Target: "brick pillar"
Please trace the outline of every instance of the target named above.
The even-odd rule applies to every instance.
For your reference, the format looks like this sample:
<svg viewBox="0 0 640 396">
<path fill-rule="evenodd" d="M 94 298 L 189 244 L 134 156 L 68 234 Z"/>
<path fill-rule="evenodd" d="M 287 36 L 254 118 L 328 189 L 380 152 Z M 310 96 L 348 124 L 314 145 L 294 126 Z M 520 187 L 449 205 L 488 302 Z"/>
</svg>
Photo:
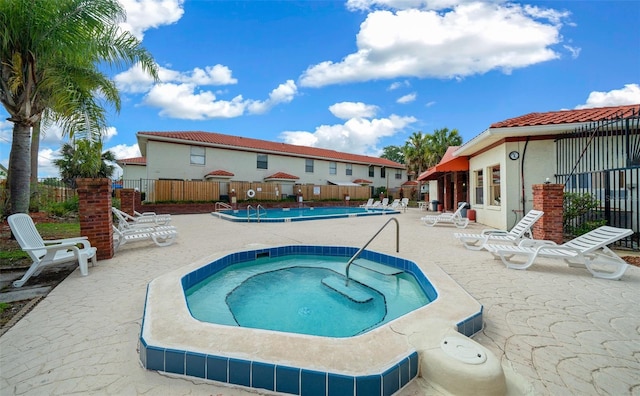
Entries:
<svg viewBox="0 0 640 396">
<path fill-rule="evenodd" d="M 107 178 L 93 179 L 86 178 L 76 179 L 78 187 L 77 191 L 79 198 L 79 211 L 81 235 L 88 237 L 91 245 L 97 247 L 97 259 L 99 260 L 112 258 L 114 253 L 111 205 L 112 207 L 111 188 L 111 180 Z"/>
<path fill-rule="evenodd" d="M 120 210 L 132 216 L 134 215 L 135 205 L 135 189 L 120 189 Z"/>
<path fill-rule="evenodd" d="M 553 241 L 559 244 L 563 243 L 563 194 L 564 186 L 561 184 L 537 184 L 532 186 L 533 192 L 533 209 L 543 211 L 544 215 L 537 221 L 533 227 L 533 235 L 534 239 L 548 240 Z"/>
</svg>

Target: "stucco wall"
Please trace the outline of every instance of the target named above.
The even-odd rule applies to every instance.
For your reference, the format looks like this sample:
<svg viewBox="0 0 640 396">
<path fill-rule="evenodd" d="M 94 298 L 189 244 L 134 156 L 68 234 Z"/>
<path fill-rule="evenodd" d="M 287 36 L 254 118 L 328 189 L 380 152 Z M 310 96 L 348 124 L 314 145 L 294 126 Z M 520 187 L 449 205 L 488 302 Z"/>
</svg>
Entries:
<svg viewBox="0 0 640 396">
<path fill-rule="evenodd" d="M 511 229 L 524 214 L 533 208 L 533 202 L 532 185 L 544 183 L 547 177 L 554 183 L 555 155 L 555 147 L 552 140 L 530 141 L 527 145 L 524 141 L 518 142 L 506 142 L 475 156 L 470 159 L 469 180 L 470 187 L 469 192 L 471 203 L 477 214 L 477 221 L 491 227 L 502 229 Z M 489 169 L 495 165 L 500 165 L 500 206 L 489 200 L 488 189 L 490 178 Z M 484 204 L 478 204 L 475 200 L 476 179 L 474 172 L 481 168 L 484 172 Z M 515 160 L 509 159 L 509 153 L 513 151 L 518 152 L 519 157 Z"/>
<path fill-rule="evenodd" d="M 146 166 L 142 165 L 133 165 L 129 164 L 129 165 L 122 166 L 123 174 L 122 178 L 125 180 L 130 180 L 147 179 L 147 173 Z"/>
<path fill-rule="evenodd" d="M 146 150 L 147 168 L 147 179 L 169 179 L 202 180 L 206 174 L 214 170 L 222 169 L 233 173 L 231 180 L 240 181 L 262 181 L 266 177 L 278 172 L 283 172 L 300 177 L 297 183 L 308 184 L 327 184 L 328 180 L 338 182 L 350 182 L 356 179 L 366 179 L 372 181 L 372 186 L 381 187 L 397 188 L 407 179 L 406 170 L 401 169 L 401 179 L 396 179 L 396 169 L 386 168 L 386 178 L 380 178 L 381 167 L 375 166 L 374 177 L 369 177 L 369 165 L 352 164 L 352 175 L 346 175 L 346 169 L 347 163 L 336 161 L 336 174 L 330 174 L 330 161 L 326 160 L 314 159 L 314 167 L 313 172 L 306 172 L 306 158 L 290 157 L 274 154 L 268 154 L 268 169 L 257 169 L 257 153 L 244 151 L 213 148 L 206 148 L 205 165 L 198 165 L 190 164 L 190 145 L 176 144 L 153 141 L 148 141 Z"/>
</svg>

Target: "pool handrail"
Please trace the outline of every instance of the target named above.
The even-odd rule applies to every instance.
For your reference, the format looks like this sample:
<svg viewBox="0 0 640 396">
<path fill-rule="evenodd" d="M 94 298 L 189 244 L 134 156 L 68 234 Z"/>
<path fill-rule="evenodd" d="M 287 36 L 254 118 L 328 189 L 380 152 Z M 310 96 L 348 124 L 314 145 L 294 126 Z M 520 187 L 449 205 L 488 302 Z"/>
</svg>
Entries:
<svg viewBox="0 0 640 396">
<path fill-rule="evenodd" d="M 391 221 L 395 221 L 396 225 L 396 252 L 399 252 L 399 224 L 398 220 L 394 217 L 392 217 L 373 235 L 367 243 L 354 254 L 348 262 L 346 266 L 346 281 L 345 286 L 349 286 L 349 270 L 350 266 L 353 262 L 362 252 L 377 236 Z"/>
<path fill-rule="evenodd" d="M 216 212 L 220 211 L 221 208 L 225 210 L 232 210 L 233 208 L 232 206 L 224 202 L 216 202 L 215 204 L 214 211 Z"/>
</svg>

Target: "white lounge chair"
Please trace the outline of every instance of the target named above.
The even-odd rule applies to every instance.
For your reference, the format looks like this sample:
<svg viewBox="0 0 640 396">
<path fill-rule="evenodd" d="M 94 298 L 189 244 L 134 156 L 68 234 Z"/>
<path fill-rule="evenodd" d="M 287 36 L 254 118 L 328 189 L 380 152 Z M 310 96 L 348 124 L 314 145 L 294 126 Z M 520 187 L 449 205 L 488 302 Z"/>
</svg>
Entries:
<svg viewBox="0 0 640 396">
<path fill-rule="evenodd" d="M 406 211 L 408 207 L 409 202 L 409 198 L 402 198 L 400 204 L 404 212 L 405 211 Z"/>
<path fill-rule="evenodd" d="M 460 202 L 457 210 L 452 213 L 444 212 L 438 215 L 427 215 L 421 218 L 423 223 L 428 226 L 434 226 L 441 223 L 449 223 L 454 225 L 459 228 L 466 228 L 469 222 L 469 218 L 463 218 L 461 214 L 463 209 L 468 204 L 465 202 Z"/>
<path fill-rule="evenodd" d="M 143 227 L 136 227 L 123 230 L 113 226 L 114 234 L 114 250 L 117 251 L 122 246 L 129 242 L 134 242 L 151 240 L 158 246 L 169 246 L 174 242 L 177 236 L 177 229 L 172 226 L 158 226 L 145 228 Z"/>
<path fill-rule="evenodd" d="M 368 199 L 367 203 L 360 205 L 360 207 L 367 208 L 371 207 L 373 205 L 374 201 L 374 200 L 375 199 L 371 198 L 369 199 Z"/>
<path fill-rule="evenodd" d="M 13 287 L 20 287 L 32 276 L 39 274 L 45 266 L 72 262 L 77 260 L 79 264 L 81 274 L 84 276 L 88 275 L 88 261 L 91 260 L 93 266 L 96 264 L 96 255 L 97 249 L 91 245 L 86 237 L 71 238 L 56 240 L 43 240 L 36 228 L 30 216 L 23 213 L 17 213 L 8 217 L 8 223 L 16 239 L 24 251 L 27 252 L 33 261 L 31 265 L 22 278 L 13 282 Z"/>
<path fill-rule="evenodd" d="M 387 206 L 391 208 L 392 209 L 397 210 L 401 203 L 400 199 L 394 199 L 390 205 Z"/>
<path fill-rule="evenodd" d="M 485 229 L 478 233 L 455 233 L 454 237 L 461 241 L 467 249 L 474 250 L 481 250 L 488 241 L 495 242 L 507 242 L 515 245 L 519 243 L 523 238 L 527 237 L 531 238 L 531 229 L 537 220 L 542 216 L 544 212 L 536 210 L 531 210 L 509 231 Z"/>
<path fill-rule="evenodd" d="M 382 201 L 380 206 L 383 208 L 387 208 L 389 205 L 389 198 L 384 197 Z"/>
<path fill-rule="evenodd" d="M 169 214 L 163 215 L 157 215 L 152 212 L 146 212 L 146 214 L 141 214 L 136 216 L 132 216 L 112 206 L 112 211 L 118 221 L 118 229 L 123 230 L 134 227 L 146 227 L 163 225 L 167 225 L 171 221 L 171 217 Z"/>
<path fill-rule="evenodd" d="M 620 279 L 628 267 L 627 263 L 607 247 L 609 244 L 633 234 L 633 230 L 606 226 L 602 226 L 561 245 L 558 245 L 551 241 L 544 241 L 523 239 L 517 246 L 507 245 L 498 245 L 486 244 L 485 248 L 497 258 L 501 259 L 508 268 L 517 269 L 526 269 L 530 267 L 537 257 L 544 257 L 562 259 L 571 267 L 586 267 L 594 277 L 615 280 Z M 515 261 L 514 257 L 522 257 L 523 261 Z"/>
</svg>

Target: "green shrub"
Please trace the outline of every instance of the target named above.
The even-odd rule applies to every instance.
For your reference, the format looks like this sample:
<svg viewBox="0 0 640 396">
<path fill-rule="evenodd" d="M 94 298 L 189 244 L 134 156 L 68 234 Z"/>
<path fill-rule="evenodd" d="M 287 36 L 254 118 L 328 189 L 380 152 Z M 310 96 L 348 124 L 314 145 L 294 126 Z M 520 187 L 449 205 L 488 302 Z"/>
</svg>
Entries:
<svg viewBox="0 0 640 396">
<path fill-rule="evenodd" d="M 598 208 L 600 204 L 598 200 L 592 195 L 588 193 L 583 193 L 565 192 L 563 195 L 563 226 L 566 233 L 575 236 L 579 236 L 599 227 L 607 224 L 605 219 L 588 220 L 584 221 L 574 226 L 574 220 L 579 219 Z"/>
<path fill-rule="evenodd" d="M 79 198 L 76 196 L 72 198 L 62 202 L 48 202 L 44 208 L 45 213 L 46 212 L 51 216 L 62 217 L 66 217 L 74 214 L 78 214 L 79 210 Z"/>
</svg>

